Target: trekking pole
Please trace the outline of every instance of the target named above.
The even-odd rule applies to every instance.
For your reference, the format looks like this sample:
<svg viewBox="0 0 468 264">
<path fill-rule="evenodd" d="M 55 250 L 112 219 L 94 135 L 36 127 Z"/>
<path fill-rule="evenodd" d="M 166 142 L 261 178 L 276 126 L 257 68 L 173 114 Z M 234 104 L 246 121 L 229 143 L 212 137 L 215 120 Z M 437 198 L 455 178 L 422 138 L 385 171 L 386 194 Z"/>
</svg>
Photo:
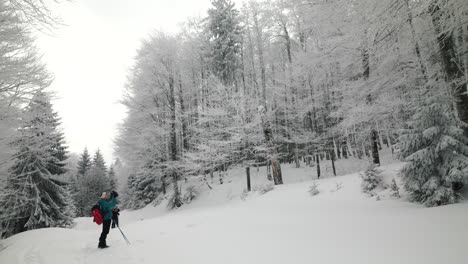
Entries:
<svg viewBox="0 0 468 264">
<path fill-rule="evenodd" d="M 131 243 L 130 242 L 120 228 L 120 227 L 121 226 L 117 225 L 118 228 L 127 244 L 130 245 Z"/>
</svg>

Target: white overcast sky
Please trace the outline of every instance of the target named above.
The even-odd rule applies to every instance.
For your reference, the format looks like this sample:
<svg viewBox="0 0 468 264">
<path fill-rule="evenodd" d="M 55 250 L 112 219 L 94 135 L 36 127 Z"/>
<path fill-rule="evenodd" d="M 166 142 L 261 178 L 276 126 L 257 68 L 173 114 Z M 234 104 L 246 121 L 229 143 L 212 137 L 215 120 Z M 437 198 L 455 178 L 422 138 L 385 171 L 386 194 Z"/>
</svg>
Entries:
<svg viewBox="0 0 468 264">
<path fill-rule="evenodd" d="M 67 2 L 52 6 L 52 11 L 67 25 L 55 30 L 53 36 L 41 35 L 36 40 L 44 61 L 56 79 L 50 88 L 55 91 L 57 98 L 54 102 L 54 107 L 62 119 L 62 124 L 70 151 L 80 153 L 86 146 L 92 153 L 99 147 L 109 163 L 113 158 L 113 141 L 116 135 L 118 126 L 125 116 L 125 108 L 118 103 L 122 96 L 128 73 L 141 40 L 154 30 L 176 32 L 179 24 L 189 17 L 206 15 L 206 11 L 210 6 L 210 0 L 76 0 Z M 236 0 L 237 8 L 243 0 Z"/>
</svg>

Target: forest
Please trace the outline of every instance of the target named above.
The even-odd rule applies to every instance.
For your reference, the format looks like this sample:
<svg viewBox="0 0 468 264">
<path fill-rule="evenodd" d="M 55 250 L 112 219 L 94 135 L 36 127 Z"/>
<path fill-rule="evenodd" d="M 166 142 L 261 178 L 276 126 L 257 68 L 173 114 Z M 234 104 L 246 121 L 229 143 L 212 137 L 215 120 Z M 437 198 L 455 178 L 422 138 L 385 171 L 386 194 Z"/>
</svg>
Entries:
<svg viewBox="0 0 468 264">
<path fill-rule="evenodd" d="M 370 161 L 365 181 L 374 182 L 374 172 L 381 164 L 381 148 L 390 148 L 394 157 L 406 163 L 399 173 L 411 201 L 430 207 L 456 203 L 462 198 L 460 193 L 468 178 L 468 5 L 465 0 L 275 0 L 246 1 L 239 6 L 230 0 L 212 0 L 210 8 L 204 16 L 188 18 L 175 33 L 154 31 L 142 41 L 129 72 L 125 95 L 121 102 L 128 110 L 115 140 L 115 161 L 108 167 L 98 149 L 91 158 L 86 148 L 80 156 L 67 151 L 66 135 L 61 129 L 60 113 L 53 112 L 53 92 L 48 90 L 53 78 L 37 50 L 33 32 L 55 30 L 61 23 L 42 0 L 0 0 L 0 237 L 8 237 L 24 231 L 46 227 L 71 227 L 74 217 L 89 216 L 90 208 L 103 190 L 121 191 L 122 208 L 139 209 L 158 201 L 162 195 L 170 195 L 168 207 L 174 209 L 183 206 L 185 201 L 181 183 L 195 177 L 200 178 L 211 190 L 213 181 L 224 184 L 228 169 L 266 167 L 266 178 L 275 185 L 283 184 L 283 166 L 308 167 L 320 179 L 324 164 L 330 164 L 336 177 L 336 161 L 354 158 Z"/>
<path fill-rule="evenodd" d="M 194 17 L 183 23 L 178 34 L 156 31 L 143 41 L 128 79 L 127 94 L 123 101 L 128 110 L 128 116 L 122 125 L 116 144 L 116 154 L 131 172 L 128 182 L 129 207 L 139 208 L 154 200 L 171 185 L 173 192 L 170 207 L 182 206 L 178 181 L 197 175 L 204 175 L 205 181 L 216 176 L 222 184 L 225 171 L 232 166 L 267 166 L 267 178 L 277 184 L 283 184 L 281 164 L 293 163 L 297 166 L 312 166 L 320 179 L 321 164 L 331 162 L 335 171 L 335 160 L 351 157 L 370 160 L 380 166 L 379 151 L 385 144 L 402 160 L 410 161 L 402 172 L 405 184 L 415 201 L 431 206 L 455 202 L 467 176 L 468 96 L 467 92 L 468 40 L 468 5 L 462 0 L 447 1 L 375 0 L 351 1 L 344 0 L 328 1 L 250 1 L 238 7 L 231 0 L 215 0 L 205 17 Z"/>
</svg>

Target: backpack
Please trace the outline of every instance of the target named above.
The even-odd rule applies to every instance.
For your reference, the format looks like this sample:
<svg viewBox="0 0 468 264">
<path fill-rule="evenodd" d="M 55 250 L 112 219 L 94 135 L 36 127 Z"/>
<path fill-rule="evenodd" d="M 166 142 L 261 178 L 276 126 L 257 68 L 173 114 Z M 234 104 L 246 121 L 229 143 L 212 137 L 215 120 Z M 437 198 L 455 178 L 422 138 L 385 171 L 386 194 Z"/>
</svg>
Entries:
<svg viewBox="0 0 468 264">
<path fill-rule="evenodd" d="M 93 222 L 94 222 L 99 225 L 101 225 L 103 221 L 102 212 L 101 214 L 100 206 L 97 204 L 93 206 L 91 210 L 91 213 L 93 217 Z"/>
</svg>

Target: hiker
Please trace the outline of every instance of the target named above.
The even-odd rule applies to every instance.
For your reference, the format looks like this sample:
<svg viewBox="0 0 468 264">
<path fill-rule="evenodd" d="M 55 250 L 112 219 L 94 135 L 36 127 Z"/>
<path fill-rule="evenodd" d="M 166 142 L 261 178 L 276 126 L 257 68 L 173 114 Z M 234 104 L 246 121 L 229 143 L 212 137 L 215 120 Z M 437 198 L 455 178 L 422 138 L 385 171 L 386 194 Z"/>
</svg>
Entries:
<svg viewBox="0 0 468 264">
<path fill-rule="evenodd" d="M 101 235 L 99 239 L 98 249 L 99 248 L 107 248 L 108 246 L 106 243 L 106 239 L 110 229 L 112 216 L 113 214 L 113 210 L 118 202 L 116 198 L 118 195 L 118 193 L 114 191 L 110 192 L 112 193 L 103 192 L 101 198 L 100 200 L 99 198 L 98 204 L 100 207 L 101 212 L 103 220 L 103 227 Z"/>
</svg>

